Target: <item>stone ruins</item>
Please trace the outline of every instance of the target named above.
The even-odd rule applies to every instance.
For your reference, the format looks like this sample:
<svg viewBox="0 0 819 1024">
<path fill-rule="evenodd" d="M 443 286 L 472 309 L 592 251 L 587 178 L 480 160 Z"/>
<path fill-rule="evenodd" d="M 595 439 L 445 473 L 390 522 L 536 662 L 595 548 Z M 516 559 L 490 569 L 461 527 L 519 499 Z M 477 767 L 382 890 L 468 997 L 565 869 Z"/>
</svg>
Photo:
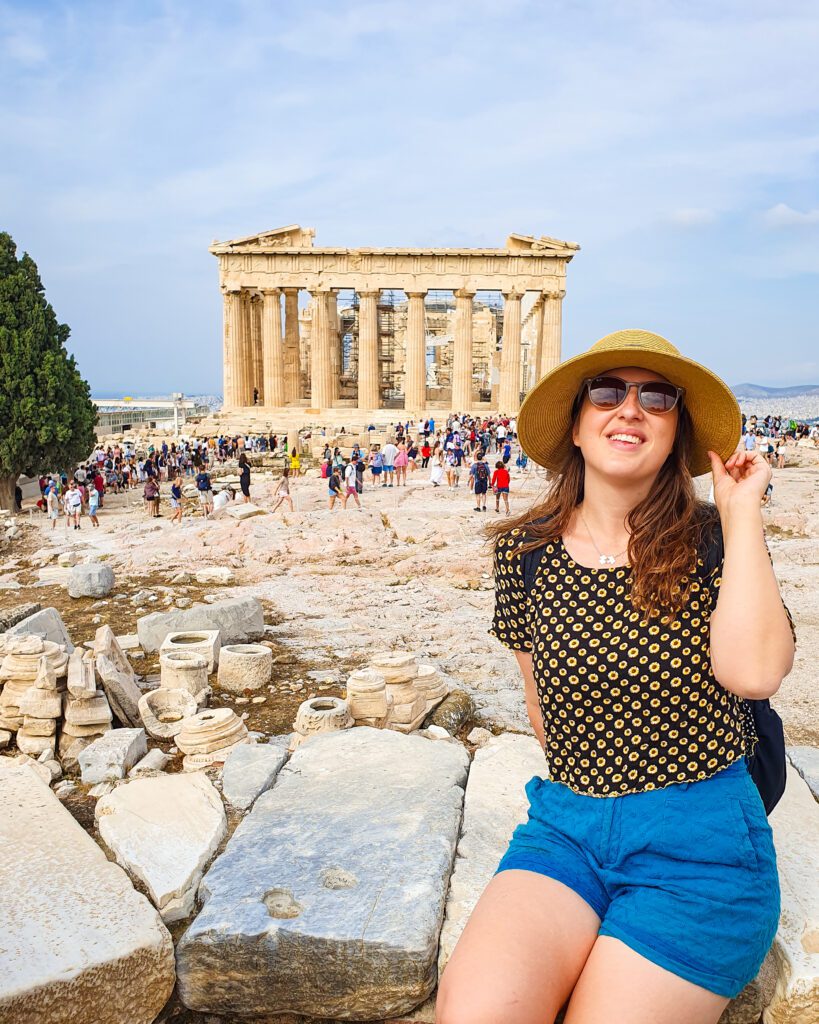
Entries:
<svg viewBox="0 0 819 1024">
<path fill-rule="evenodd" d="M 236 411 L 259 405 L 265 409 L 300 408 L 311 414 L 341 408 L 370 412 L 387 407 L 403 408 L 417 414 L 434 404 L 463 411 L 497 408 L 510 415 L 518 411 L 522 395 L 561 358 L 561 316 L 567 265 L 579 248 L 576 243 L 511 234 L 503 248 L 472 249 L 458 248 L 318 248 L 313 245 L 315 231 L 295 225 L 212 245 L 209 251 L 218 258 L 224 305 L 224 410 Z M 300 307 L 300 290 L 310 295 L 307 306 Z M 487 293 L 503 296 L 503 305 L 487 297 Z"/>
</svg>

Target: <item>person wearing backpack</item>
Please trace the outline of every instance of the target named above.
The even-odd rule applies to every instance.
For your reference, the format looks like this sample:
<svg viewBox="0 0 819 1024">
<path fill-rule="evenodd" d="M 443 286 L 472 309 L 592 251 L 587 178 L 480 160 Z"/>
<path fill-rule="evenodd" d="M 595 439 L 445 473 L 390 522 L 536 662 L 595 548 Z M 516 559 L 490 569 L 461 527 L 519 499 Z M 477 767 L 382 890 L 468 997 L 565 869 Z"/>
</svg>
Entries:
<svg viewBox="0 0 819 1024">
<path fill-rule="evenodd" d="M 528 455 L 552 474 L 546 494 L 524 513 L 486 528 L 495 543 L 495 612 L 491 633 L 514 653 L 522 674 L 528 717 L 546 757 L 543 769 L 527 784 L 528 821 L 516 829 L 498 870 L 478 902 L 443 973 L 437 996 L 438 1024 L 552 1021 L 568 1001 L 566 1021 L 654 1024 L 717 1024 L 729 1002 L 756 976 L 775 938 L 780 916 L 780 895 L 772 831 L 766 817 L 784 786 L 785 752 L 780 723 L 768 702 L 792 667 L 795 640 L 764 541 L 760 502 L 773 472 L 760 451 L 739 450 L 741 416 L 735 397 L 721 379 L 654 333 L 628 329 L 610 335 L 549 371 L 527 395 L 517 419 L 519 442 Z M 715 505 L 699 501 L 692 479 L 711 470 Z"/>
<path fill-rule="evenodd" d="M 487 495 L 490 477 L 490 470 L 483 452 L 479 452 L 477 457 L 470 470 L 470 475 L 472 482 L 476 503 L 474 511 L 486 511 L 486 507 Z"/>
</svg>

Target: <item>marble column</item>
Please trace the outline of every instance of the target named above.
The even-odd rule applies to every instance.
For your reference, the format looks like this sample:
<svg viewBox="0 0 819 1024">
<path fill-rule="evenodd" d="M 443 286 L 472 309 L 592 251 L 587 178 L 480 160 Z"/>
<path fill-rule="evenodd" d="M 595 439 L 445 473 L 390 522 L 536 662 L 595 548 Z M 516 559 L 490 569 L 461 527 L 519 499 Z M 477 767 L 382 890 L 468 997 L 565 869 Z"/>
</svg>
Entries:
<svg viewBox="0 0 819 1024">
<path fill-rule="evenodd" d="M 468 412 L 472 405 L 473 341 L 472 301 L 476 292 L 463 289 L 454 291 L 456 301 L 455 330 L 452 377 L 452 410 L 460 412 Z"/>
<path fill-rule="evenodd" d="M 263 364 L 263 389 L 264 405 L 268 407 L 280 407 L 285 404 L 284 371 L 284 349 L 282 333 L 281 306 L 281 291 L 277 289 L 263 289 L 262 294 L 262 323 L 261 327 Z"/>
<path fill-rule="evenodd" d="M 562 357 L 561 346 L 562 320 L 562 301 L 565 294 L 564 289 L 544 294 L 544 311 L 543 340 L 540 373 L 541 377 L 560 363 Z"/>
<path fill-rule="evenodd" d="M 311 367 L 311 407 L 321 409 L 331 409 L 333 400 L 331 370 L 331 336 L 327 290 L 314 289 L 311 293 L 313 301 L 312 308 L 311 341 L 310 363 Z"/>
<path fill-rule="evenodd" d="M 504 293 L 504 319 L 501 356 L 501 366 L 498 399 L 499 411 L 508 415 L 516 414 L 520 407 L 521 373 L 521 302 L 522 294 L 518 292 Z"/>
<path fill-rule="evenodd" d="M 378 310 L 379 291 L 358 292 L 360 302 L 359 308 L 358 355 L 358 408 L 362 410 L 377 410 L 380 406 L 380 370 L 379 347 Z"/>
<path fill-rule="evenodd" d="M 239 389 L 237 397 L 238 405 L 242 407 L 252 406 L 253 370 L 253 355 L 250 298 L 248 291 L 241 291 L 239 325 L 240 323 L 239 341 L 241 354 L 239 365 Z"/>
<path fill-rule="evenodd" d="M 533 324 L 533 344 L 530 354 L 530 377 L 527 387 L 527 391 L 536 384 L 540 376 L 540 369 L 542 361 L 544 313 L 544 299 L 541 294 L 537 300 L 532 310 Z"/>
<path fill-rule="evenodd" d="M 284 295 L 285 326 L 284 333 L 284 360 L 285 366 L 284 399 L 285 403 L 298 402 L 301 397 L 301 374 L 299 340 L 298 288 L 289 287 L 283 289 Z"/>
<path fill-rule="evenodd" d="M 252 377 L 248 404 L 254 405 L 253 391 L 257 391 L 257 403 L 261 406 L 264 402 L 264 367 L 262 333 L 262 302 L 260 294 L 255 294 L 250 297 L 250 317 L 252 360 Z"/>
<path fill-rule="evenodd" d="M 331 289 L 326 293 L 327 315 L 328 326 L 330 337 L 330 355 L 328 367 L 328 384 L 329 392 L 332 403 L 339 397 L 341 372 L 342 368 L 338 312 L 337 303 L 337 292 Z"/>
<path fill-rule="evenodd" d="M 242 353 L 241 348 L 241 294 L 235 291 L 223 291 L 224 324 L 223 329 L 223 368 L 224 390 L 223 404 L 226 409 L 234 409 L 241 404 L 239 399 L 241 382 L 240 373 Z"/>
<path fill-rule="evenodd" d="M 406 347 L 405 382 L 404 386 L 405 400 L 405 408 L 422 414 L 426 406 L 426 346 L 424 292 L 406 292 L 408 303 Z"/>
</svg>

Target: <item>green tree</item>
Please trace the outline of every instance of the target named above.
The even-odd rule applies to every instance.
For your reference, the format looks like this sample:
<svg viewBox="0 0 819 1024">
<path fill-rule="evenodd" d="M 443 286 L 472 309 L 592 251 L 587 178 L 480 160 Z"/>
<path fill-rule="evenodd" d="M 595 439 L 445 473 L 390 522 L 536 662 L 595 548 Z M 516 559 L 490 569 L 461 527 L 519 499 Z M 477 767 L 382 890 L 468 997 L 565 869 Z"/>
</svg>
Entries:
<svg viewBox="0 0 819 1024">
<path fill-rule="evenodd" d="M 34 476 L 44 472 L 71 468 L 89 455 L 95 442 L 96 408 L 90 399 L 90 390 L 65 347 L 70 327 L 59 322 L 46 298 L 36 265 L 27 253 L 17 259 L 15 243 L 8 233 L 0 232 L 0 508 L 13 508 L 15 482 L 20 474 Z"/>
</svg>

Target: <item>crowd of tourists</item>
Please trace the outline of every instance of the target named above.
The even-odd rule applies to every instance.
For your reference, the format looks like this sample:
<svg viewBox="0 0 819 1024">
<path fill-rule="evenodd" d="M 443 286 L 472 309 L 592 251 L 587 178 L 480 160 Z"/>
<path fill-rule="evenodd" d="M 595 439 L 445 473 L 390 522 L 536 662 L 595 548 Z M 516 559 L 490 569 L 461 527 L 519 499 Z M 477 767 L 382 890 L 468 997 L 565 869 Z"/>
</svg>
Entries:
<svg viewBox="0 0 819 1024">
<path fill-rule="evenodd" d="M 495 511 L 509 513 L 510 463 L 515 451 L 515 466 L 524 471 L 529 461 L 516 442 L 516 421 L 514 417 L 475 417 L 452 412 L 437 424 L 434 417 L 391 425 L 390 435 L 395 437 L 384 444 L 352 445 L 350 457 L 345 457 L 340 447 L 325 446 L 321 462 L 321 476 L 327 483 L 329 508 L 333 509 L 338 502 L 343 509 L 351 499 L 359 509 L 369 473 L 369 486 L 373 488 L 405 487 L 417 472 L 428 471 L 428 481 L 434 489 L 445 483 L 451 492 L 463 488 L 474 500 L 474 511 L 487 511 L 487 496 L 490 490 L 495 498 Z"/>
<path fill-rule="evenodd" d="M 117 443 L 97 448 L 88 461 L 69 474 L 65 471 L 41 476 L 39 506 L 54 526 L 62 515 L 67 528 L 80 529 L 84 516 L 96 528 L 107 495 L 141 490 L 147 516 L 159 518 L 162 498 L 168 498 L 172 523 L 182 522 L 184 485 L 195 485 L 199 507 L 206 518 L 217 516 L 240 495 L 240 501 L 250 502 L 251 454 L 266 453 L 283 455 L 284 470 L 276 486 L 272 511 L 294 508 L 289 485 L 304 472 L 298 451 L 288 451 L 288 438 L 270 431 L 253 435 L 217 436 L 151 444 L 139 453 L 132 444 Z M 359 510 L 365 488 L 405 488 L 408 480 L 424 478 L 431 487 L 467 493 L 475 511 L 485 513 L 490 495 L 494 496 L 494 511 L 509 514 L 510 467 L 526 472 L 529 460 L 517 443 L 517 418 L 505 416 L 472 416 L 452 412 L 438 420 L 433 417 L 390 424 L 386 444 L 353 444 L 348 456 L 337 446 L 325 445 L 318 474 L 325 483 L 329 508 L 345 508 L 351 500 Z M 747 451 L 759 451 L 774 468 L 785 467 L 787 444 L 807 439 L 819 448 L 819 425 L 773 415 L 742 415 L 742 446 Z M 214 490 L 212 472 L 232 460 L 238 463 L 239 485 Z M 774 488 L 771 483 L 765 500 L 770 502 Z M 21 508 L 22 494 L 18 492 L 17 503 Z"/>
</svg>

